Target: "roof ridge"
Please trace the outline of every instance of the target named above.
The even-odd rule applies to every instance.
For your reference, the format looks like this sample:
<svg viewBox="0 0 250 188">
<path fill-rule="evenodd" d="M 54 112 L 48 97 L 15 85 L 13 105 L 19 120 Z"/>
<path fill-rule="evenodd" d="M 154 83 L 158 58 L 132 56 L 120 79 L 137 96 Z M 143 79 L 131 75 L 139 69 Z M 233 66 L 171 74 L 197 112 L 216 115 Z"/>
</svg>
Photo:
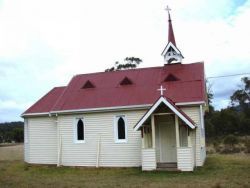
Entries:
<svg viewBox="0 0 250 188">
<path fill-rule="evenodd" d="M 73 76 L 67 86 L 65 86 L 63 91 L 57 99 L 53 106 L 51 107 L 50 111 L 52 111 L 56 105 L 57 105 L 59 101 L 65 93 L 68 87 L 71 82 L 76 76 Z"/>
<path fill-rule="evenodd" d="M 111 74 L 118 73 L 122 71 L 124 72 L 135 71 L 143 70 L 148 69 L 157 69 L 164 68 L 164 66 L 155 66 L 153 67 L 145 67 L 130 69 L 121 70 L 106 72 L 105 71 L 101 72 L 85 73 L 73 75 L 77 77 L 79 76 L 86 75 L 102 74 Z M 174 64 L 171 65 L 174 66 L 179 65 L 183 66 L 186 66 L 196 64 L 204 64 L 204 61 L 196 61 L 198 62 L 190 63 Z"/>
</svg>

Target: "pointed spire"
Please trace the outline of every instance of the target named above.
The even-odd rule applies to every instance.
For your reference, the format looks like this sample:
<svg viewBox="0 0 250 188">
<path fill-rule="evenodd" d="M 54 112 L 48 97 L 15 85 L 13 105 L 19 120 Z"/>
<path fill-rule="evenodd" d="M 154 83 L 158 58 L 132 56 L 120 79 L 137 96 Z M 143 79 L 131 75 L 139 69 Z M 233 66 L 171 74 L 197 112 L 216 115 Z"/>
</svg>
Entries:
<svg viewBox="0 0 250 188">
<path fill-rule="evenodd" d="M 167 6 L 166 10 L 168 11 L 168 17 L 169 15 L 168 23 L 169 21 L 168 34 L 168 42 L 170 42 L 174 45 L 176 46 L 176 45 L 173 29 L 172 22 L 170 14 L 170 10 L 172 10 Z"/>
<path fill-rule="evenodd" d="M 172 23 L 171 19 L 170 12 L 171 9 L 167 6 L 165 10 L 167 10 L 169 18 L 168 19 L 169 24 L 168 39 L 168 43 L 166 47 L 164 49 L 162 53 L 163 58 L 164 56 L 164 61 L 168 63 L 166 64 L 177 63 L 181 63 L 182 59 L 184 58 L 181 53 L 179 49 L 176 46 L 176 44 L 173 30 Z"/>
<path fill-rule="evenodd" d="M 176 44 L 173 30 L 171 19 L 170 14 L 169 13 L 169 18 L 168 22 L 169 20 L 169 25 L 168 38 L 168 42 L 172 42 L 176 47 Z"/>
</svg>

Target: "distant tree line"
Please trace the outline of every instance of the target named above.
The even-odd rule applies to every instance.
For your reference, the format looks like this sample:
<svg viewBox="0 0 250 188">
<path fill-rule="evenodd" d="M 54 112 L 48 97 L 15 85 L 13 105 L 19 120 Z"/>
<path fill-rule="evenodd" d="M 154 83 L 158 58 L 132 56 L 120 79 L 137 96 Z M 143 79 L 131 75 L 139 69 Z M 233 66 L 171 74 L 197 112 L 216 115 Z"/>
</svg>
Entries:
<svg viewBox="0 0 250 188">
<path fill-rule="evenodd" d="M 9 143 L 14 141 L 19 143 L 24 141 L 24 123 L 20 121 L 16 122 L 12 122 L 4 123 L 0 123 L 0 143 L 5 143 L 9 142 Z"/>
<path fill-rule="evenodd" d="M 215 138 L 224 137 L 228 135 L 242 136 L 246 135 L 250 135 L 250 81 L 248 77 L 241 78 L 243 87 L 235 91 L 230 98 L 232 103 L 227 108 L 216 111 L 211 104 L 213 96 L 209 86 L 208 92 L 208 96 L 210 104 L 209 105 L 209 112 L 206 114 L 205 119 L 206 136 L 209 140 L 209 138 Z"/>
</svg>

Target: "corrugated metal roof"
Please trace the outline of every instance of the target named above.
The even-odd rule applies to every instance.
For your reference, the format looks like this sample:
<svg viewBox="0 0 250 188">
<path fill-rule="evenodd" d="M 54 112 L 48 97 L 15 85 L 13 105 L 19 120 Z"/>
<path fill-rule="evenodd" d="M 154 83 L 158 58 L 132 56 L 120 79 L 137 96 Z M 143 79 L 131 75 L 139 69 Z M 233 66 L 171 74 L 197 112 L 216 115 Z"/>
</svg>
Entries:
<svg viewBox="0 0 250 188">
<path fill-rule="evenodd" d="M 53 107 L 60 96 L 63 92 L 66 87 L 56 87 L 51 90 L 44 96 L 28 109 L 24 112 L 25 114 L 30 113 L 41 113 L 50 112 L 50 111 Z"/>
<path fill-rule="evenodd" d="M 164 91 L 164 96 L 170 99 L 175 103 L 184 102 L 189 102 L 206 101 L 204 73 L 204 63 L 194 63 L 192 64 L 172 64 L 161 67 L 156 67 L 135 69 L 110 72 L 103 72 L 97 73 L 76 75 L 70 82 L 67 87 L 55 88 L 24 113 L 33 113 L 51 111 L 72 110 L 94 108 L 113 107 L 135 105 L 152 104 L 160 97 L 160 92 L 157 90 L 161 85 L 168 90 Z M 169 73 L 175 76 L 180 80 L 176 81 L 164 82 L 164 80 Z M 88 80 L 95 85 L 96 88 L 82 89 L 83 86 Z M 129 78 L 133 84 L 131 85 L 120 85 L 120 83 L 125 77 Z"/>
</svg>

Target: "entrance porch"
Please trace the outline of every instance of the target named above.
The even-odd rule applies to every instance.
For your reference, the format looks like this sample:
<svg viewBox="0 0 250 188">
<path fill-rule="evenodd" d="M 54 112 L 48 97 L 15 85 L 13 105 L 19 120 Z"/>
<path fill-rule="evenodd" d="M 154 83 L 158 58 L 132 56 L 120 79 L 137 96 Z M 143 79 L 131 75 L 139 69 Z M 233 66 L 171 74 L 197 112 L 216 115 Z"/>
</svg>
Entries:
<svg viewBox="0 0 250 188">
<path fill-rule="evenodd" d="M 150 108 L 154 110 L 150 110 L 147 112 L 142 119 L 136 126 L 137 130 L 140 128 L 142 137 L 142 170 L 146 171 L 153 170 L 172 170 L 189 171 L 193 171 L 194 167 L 194 161 L 195 153 L 194 149 L 195 144 L 192 140 L 190 135 L 193 133 L 195 127 L 183 113 L 178 109 L 174 111 L 172 107 L 178 108 L 167 101 L 164 97 L 156 106 L 157 103 Z"/>
</svg>

